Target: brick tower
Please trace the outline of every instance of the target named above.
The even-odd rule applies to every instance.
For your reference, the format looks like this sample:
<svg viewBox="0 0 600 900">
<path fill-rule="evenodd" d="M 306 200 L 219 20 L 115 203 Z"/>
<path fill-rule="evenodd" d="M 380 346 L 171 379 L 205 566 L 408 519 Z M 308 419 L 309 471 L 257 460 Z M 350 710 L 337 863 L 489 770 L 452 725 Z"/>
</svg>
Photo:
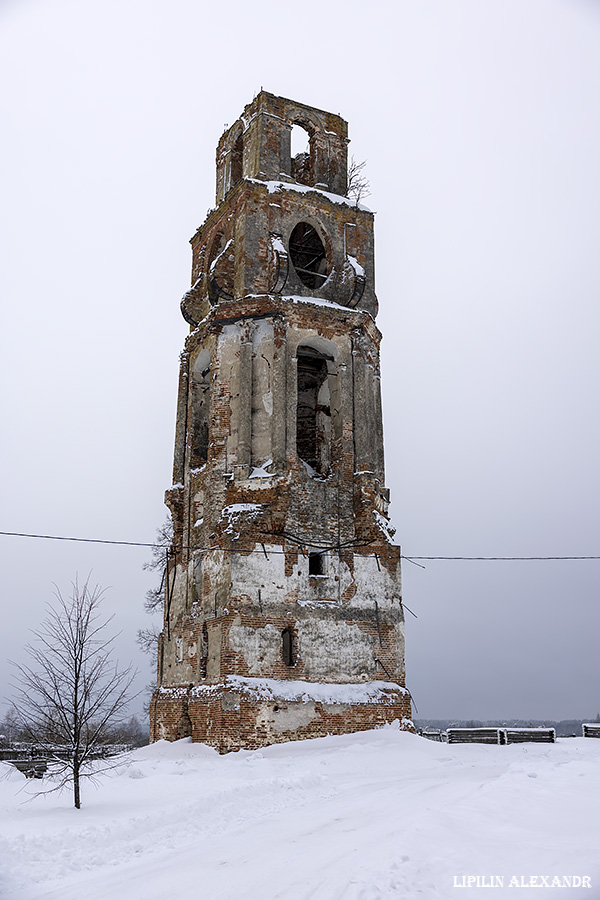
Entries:
<svg viewBox="0 0 600 900">
<path fill-rule="evenodd" d="M 374 727 L 396 719 L 410 728 L 410 698 L 404 687 L 404 625 L 400 581 L 400 548 L 391 543 L 387 516 L 379 368 L 380 333 L 375 324 L 373 215 L 347 196 L 347 124 L 341 117 L 261 91 L 218 143 L 216 205 L 192 239 L 192 287 L 182 300 L 182 313 L 191 326 L 181 359 L 173 483 L 165 496 L 175 525 L 167 572 L 164 629 L 159 640 L 158 685 L 151 704 L 151 739 L 188 736 L 226 751 Z M 292 159 L 290 135 L 295 124 L 307 131 L 308 151 Z"/>
</svg>

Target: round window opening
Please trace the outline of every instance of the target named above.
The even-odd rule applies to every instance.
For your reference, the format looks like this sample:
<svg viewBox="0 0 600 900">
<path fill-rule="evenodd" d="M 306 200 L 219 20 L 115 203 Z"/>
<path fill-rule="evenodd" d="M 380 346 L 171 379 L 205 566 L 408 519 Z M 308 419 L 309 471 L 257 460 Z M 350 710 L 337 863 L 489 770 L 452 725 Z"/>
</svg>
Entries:
<svg viewBox="0 0 600 900">
<path fill-rule="evenodd" d="M 289 252 L 294 267 L 302 283 L 313 290 L 319 288 L 328 277 L 329 269 L 324 245 L 316 231 L 309 223 L 301 222 L 293 229 L 289 243 Z"/>
</svg>

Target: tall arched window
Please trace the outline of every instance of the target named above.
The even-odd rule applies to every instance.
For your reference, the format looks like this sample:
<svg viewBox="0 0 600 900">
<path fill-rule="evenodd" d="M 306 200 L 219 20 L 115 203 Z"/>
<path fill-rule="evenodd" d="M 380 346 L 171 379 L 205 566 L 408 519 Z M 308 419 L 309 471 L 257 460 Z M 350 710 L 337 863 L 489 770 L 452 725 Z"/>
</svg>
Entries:
<svg viewBox="0 0 600 900">
<path fill-rule="evenodd" d="M 291 136 L 291 175 L 297 183 L 312 186 L 314 183 L 313 171 L 314 167 L 314 153 L 311 136 L 307 129 L 299 123 L 295 123 L 292 127 Z"/>
<path fill-rule="evenodd" d="M 230 165 L 230 187 L 232 187 L 243 177 L 243 133 L 240 132 L 232 147 Z"/>
<path fill-rule="evenodd" d="M 191 386 L 191 423 L 192 427 L 191 444 L 191 455 L 190 464 L 191 468 L 199 468 L 207 461 L 208 455 L 209 433 L 210 383 L 210 353 L 204 349 L 198 356 L 194 365 Z"/>
<path fill-rule="evenodd" d="M 328 374 L 328 362 L 333 359 L 308 346 L 300 346 L 297 351 L 297 405 L 296 444 L 298 456 L 318 474 L 325 475 L 329 473 L 331 462 L 331 399 Z"/>
</svg>

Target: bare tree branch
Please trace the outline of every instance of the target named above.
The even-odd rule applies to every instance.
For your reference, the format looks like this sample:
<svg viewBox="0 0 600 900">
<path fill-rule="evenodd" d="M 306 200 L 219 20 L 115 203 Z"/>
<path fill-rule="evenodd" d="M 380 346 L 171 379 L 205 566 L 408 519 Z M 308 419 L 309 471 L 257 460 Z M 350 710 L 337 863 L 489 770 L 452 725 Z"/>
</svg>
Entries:
<svg viewBox="0 0 600 900">
<path fill-rule="evenodd" d="M 161 572 L 161 579 L 155 586 L 147 591 L 144 604 L 145 611 L 149 614 L 153 614 L 162 608 L 164 593 L 165 574 L 167 567 L 168 554 L 173 540 L 173 525 L 171 517 L 167 516 L 161 527 L 157 529 L 157 535 L 155 544 L 152 548 L 152 558 L 142 566 L 145 571 Z M 138 629 L 136 641 L 141 650 L 150 656 L 152 667 L 156 668 L 157 647 L 160 628 L 153 622 L 149 627 Z"/>
<path fill-rule="evenodd" d="M 367 178 L 364 176 L 363 171 L 366 165 L 366 160 L 358 163 L 352 155 L 348 168 L 347 195 L 350 199 L 355 200 L 357 206 L 362 199 L 370 195 L 370 184 Z"/>
<path fill-rule="evenodd" d="M 144 606 L 147 613 L 152 613 L 161 607 L 163 600 L 164 576 L 167 563 L 167 555 L 173 539 L 173 525 L 171 517 L 168 515 L 161 527 L 157 529 L 157 538 L 151 552 L 152 558 L 142 566 L 144 570 L 160 572 L 162 577 L 157 585 L 147 591 Z"/>
<path fill-rule="evenodd" d="M 136 641 L 142 652 L 149 654 L 151 657 L 155 658 L 157 650 L 157 643 L 160 631 L 157 625 L 154 622 L 152 625 L 146 628 L 138 629 Z"/>
</svg>

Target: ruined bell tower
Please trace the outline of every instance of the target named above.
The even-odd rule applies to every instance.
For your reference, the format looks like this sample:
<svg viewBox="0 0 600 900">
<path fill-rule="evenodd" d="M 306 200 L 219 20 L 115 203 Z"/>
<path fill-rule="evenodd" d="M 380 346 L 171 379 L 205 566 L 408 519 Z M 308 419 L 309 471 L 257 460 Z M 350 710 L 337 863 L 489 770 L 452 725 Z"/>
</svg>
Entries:
<svg viewBox="0 0 600 900">
<path fill-rule="evenodd" d="M 404 624 L 400 579 L 400 548 L 392 544 L 387 516 L 389 493 L 385 487 L 379 358 L 380 334 L 375 323 L 373 214 L 347 197 L 347 123 L 338 116 L 262 91 L 219 140 L 216 157 L 216 205 L 192 239 L 192 286 L 180 305 L 190 330 L 181 359 L 172 487 L 165 494 L 175 528 L 165 581 L 164 628 L 159 640 L 158 683 L 151 705 L 151 739 L 189 736 L 225 751 L 371 728 L 396 719 L 410 728 L 410 698 L 404 686 Z M 310 151 L 292 158 L 290 137 L 294 124 L 307 131 Z"/>
</svg>

